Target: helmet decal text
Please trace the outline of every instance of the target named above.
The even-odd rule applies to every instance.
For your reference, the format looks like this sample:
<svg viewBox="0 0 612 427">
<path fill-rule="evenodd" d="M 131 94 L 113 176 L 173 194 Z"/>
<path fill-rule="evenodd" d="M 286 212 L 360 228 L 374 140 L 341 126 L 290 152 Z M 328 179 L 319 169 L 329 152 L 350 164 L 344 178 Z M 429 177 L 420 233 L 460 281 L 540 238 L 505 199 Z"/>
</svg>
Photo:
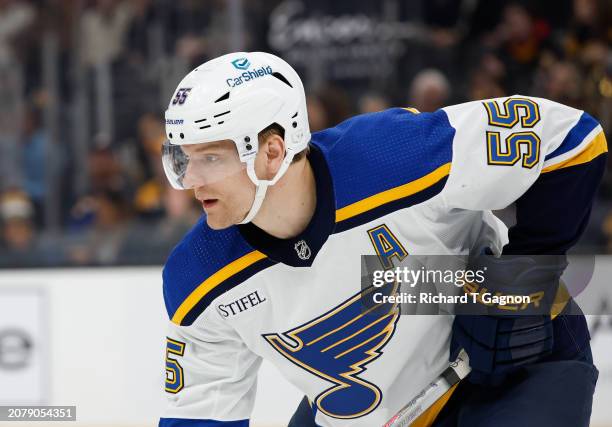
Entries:
<svg viewBox="0 0 612 427">
<path fill-rule="evenodd" d="M 273 71 L 270 65 L 256 69 L 246 71 L 237 76 L 226 79 L 226 82 L 229 87 L 235 87 L 247 82 L 254 80 L 254 79 L 268 75 L 272 75 Z"/>
</svg>

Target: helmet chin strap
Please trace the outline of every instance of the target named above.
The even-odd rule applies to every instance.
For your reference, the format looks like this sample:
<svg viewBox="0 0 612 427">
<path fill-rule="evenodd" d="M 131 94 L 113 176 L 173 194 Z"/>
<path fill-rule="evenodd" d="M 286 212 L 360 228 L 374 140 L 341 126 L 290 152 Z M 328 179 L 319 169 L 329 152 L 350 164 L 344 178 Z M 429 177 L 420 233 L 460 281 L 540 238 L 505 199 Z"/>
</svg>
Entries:
<svg viewBox="0 0 612 427">
<path fill-rule="evenodd" d="M 256 187 L 256 191 L 255 196 L 250 209 L 246 216 L 239 224 L 244 224 L 248 223 L 252 221 L 259 211 L 261 207 L 266 194 L 267 189 L 271 182 L 272 181 L 259 180 L 255 172 L 255 158 L 253 157 L 247 161 L 247 174 Z"/>
<path fill-rule="evenodd" d="M 247 174 L 256 187 L 256 191 L 254 199 L 250 209 L 247 215 L 239 224 L 245 224 L 251 222 L 260 210 L 269 186 L 274 184 L 284 175 L 292 161 L 293 153 L 288 153 L 283 161 L 280 168 L 275 177 L 271 180 L 259 180 L 255 172 L 254 165 L 255 160 L 253 157 L 247 161 Z"/>
<path fill-rule="evenodd" d="M 256 191 L 254 199 L 250 210 L 244 219 L 239 224 L 245 224 L 251 222 L 258 212 L 263 202 L 269 183 L 265 181 L 263 182 L 260 181 L 256 186 Z"/>
</svg>

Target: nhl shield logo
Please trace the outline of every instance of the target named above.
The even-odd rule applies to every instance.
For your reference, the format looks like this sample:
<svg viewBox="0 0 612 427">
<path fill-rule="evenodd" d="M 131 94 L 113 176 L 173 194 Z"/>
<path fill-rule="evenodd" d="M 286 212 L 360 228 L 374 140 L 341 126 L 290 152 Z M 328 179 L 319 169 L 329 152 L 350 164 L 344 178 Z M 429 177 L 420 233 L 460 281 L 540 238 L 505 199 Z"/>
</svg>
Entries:
<svg viewBox="0 0 612 427">
<path fill-rule="evenodd" d="M 311 251 L 309 247 L 305 241 L 303 240 L 298 241 L 294 246 L 294 250 L 295 248 L 298 257 L 302 260 L 308 260 L 311 256 Z"/>
</svg>

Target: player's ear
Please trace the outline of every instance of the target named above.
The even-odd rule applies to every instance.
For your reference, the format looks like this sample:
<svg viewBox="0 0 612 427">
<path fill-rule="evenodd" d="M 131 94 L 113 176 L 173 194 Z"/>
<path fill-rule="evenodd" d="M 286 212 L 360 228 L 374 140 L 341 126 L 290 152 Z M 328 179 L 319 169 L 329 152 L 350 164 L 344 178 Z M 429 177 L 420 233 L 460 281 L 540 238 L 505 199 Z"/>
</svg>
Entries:
<svg viewBox="0 0 612 427">
<path fill-rule="evenodd" d="M 271 134 L 261 141 L 256 161 L 256 168 L 257 176 L 261 179 L 272 179 L 280 168 L 285 156 L 285 143 L 283 138 L 279 135 L 275 134 Z"/>
</svg>

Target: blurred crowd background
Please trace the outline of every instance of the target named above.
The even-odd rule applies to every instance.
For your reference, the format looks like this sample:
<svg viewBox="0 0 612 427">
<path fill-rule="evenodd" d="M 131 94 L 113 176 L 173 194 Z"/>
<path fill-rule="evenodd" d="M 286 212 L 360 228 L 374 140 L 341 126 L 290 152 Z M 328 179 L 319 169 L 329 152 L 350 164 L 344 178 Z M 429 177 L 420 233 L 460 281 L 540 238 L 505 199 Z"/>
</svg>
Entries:
<svg viewBox="0 0 612 427">
<path fill-rule="evenodd" d="M 407 105 L 425 112 L 455 103 L 520 93 L 547 98 L 585 110 L 599 119 L 610 141 L 612 125 L 612 0 L 378 0 L 0 0 L 0 267 L 159 264 L 201 214 L 190 193 L 170 190 L 160 165 L 160 148 L 164 138 L 163 111 L 182 76 L 204 61 L 232 50 L 266 50 L 280 55 L 298 69 L 306 85 L 311 129 L 316 131 L 334 125 L 354 114 Z M 576 250 L 591 253 L 612 253 L 612 176 L 606 174 L 588 227 Z"/>
</svg>

